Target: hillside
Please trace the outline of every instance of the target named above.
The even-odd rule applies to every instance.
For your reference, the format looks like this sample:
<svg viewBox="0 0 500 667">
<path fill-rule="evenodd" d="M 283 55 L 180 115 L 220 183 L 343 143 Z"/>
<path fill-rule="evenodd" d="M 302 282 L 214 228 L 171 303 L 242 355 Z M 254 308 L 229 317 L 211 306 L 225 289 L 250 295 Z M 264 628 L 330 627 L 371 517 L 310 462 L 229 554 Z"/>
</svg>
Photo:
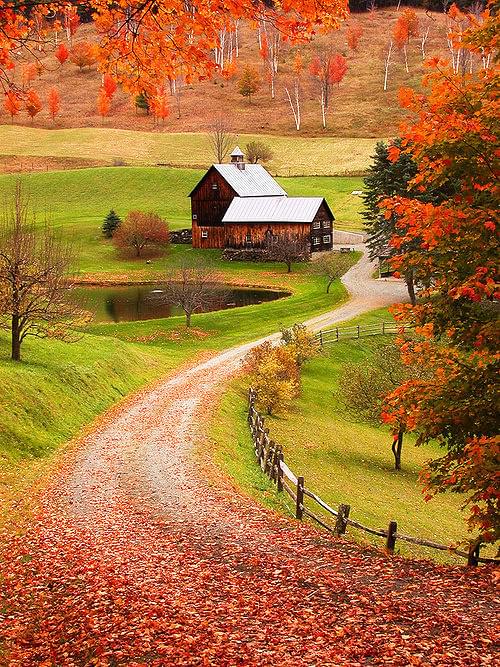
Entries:
<svg viewBox="0 0 500 667">
<path fill-rule="evenodd" d="M 284 88 L 292 83 L 292 63 L 296 50 L 285 44 L 281 48 L 276 86 L 276 98 L 272 101 L 259 53 L 256 31 L 242 25 L 240 31 L 240 45 L 237 72 L 230 81 L 219 78 L 182 87 L 179 98 L 170 97 L 171 114 L 164 124 L 156 128 L 152 118 L 134 109 L 129 96 L 121 92 L 115 94 L 110 115 L 102 120 L 97 112 L 96 99 L 102 77 L 93 69 L 80 71 L 69 60 L 61 67 L 52 54 L 43 60 L 45 71 L 31 85 L 39 92 L 45 107 L 34 120 L 34 126 L 50 128 L 104 127 L 165 132 L 180 132 L 205 131 L 222 108 L 236 133 L 288 135 L 297 134 Z M 396 8 L 361 14 L 352 15 L 339 31 L 303 47 L 303 59 L 306 66 L 301 79 L 302 101 L 302 136 L 377 137 L 396 134 L 401 115 L 397 100 L 399 86 L 418 85 L 422 71 L 421 38 L 413 38 L 408 48 L 410 73 L 406 73 L 402 54 L 395 51 L 390 69 L 388 91 L 383 90 L 384 62 L 388 44 L 397 15 Z M 333 93 L 326 132 L 321 127 L 318 84 L 309 73 L 308 65 L 316 49 L 323 45 L 331 46 L 335 52 L 344 54 L 348 59 L 348 71 L 342 83 Z M 425 49 L 427 56 L 447 53 L 444 15 L 418 10 L 421 34 L 429 33 Z M 238 93 L 238 78 L 245 65 L 257 66 L 261 75 L 261 87 L 250 103 Z M 46 107 L 48 91 L 54 85 L 59 89 L 61 97 L 61 112 L 53 125 Z M 346 32 L 349 26 L 359 26 L 363 31 L 357 52 L 350 51 L 346 44 Z M 93 40 L 92 25 L 82 25 L 76 33 L 75 41 Z M 25 112 L 15 119 L 16 124 L 31 125 Z M 0 122 L 11 122 L 3 107 L 0 112 Z"/>
</svg>

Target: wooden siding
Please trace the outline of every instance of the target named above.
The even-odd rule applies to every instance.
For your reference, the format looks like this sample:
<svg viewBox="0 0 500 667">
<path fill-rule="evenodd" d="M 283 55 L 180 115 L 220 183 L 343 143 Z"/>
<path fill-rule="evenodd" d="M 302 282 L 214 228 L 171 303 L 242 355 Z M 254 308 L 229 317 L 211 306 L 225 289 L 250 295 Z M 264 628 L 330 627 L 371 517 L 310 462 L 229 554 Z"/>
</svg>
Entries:
<svg viewBox="0 0 500 667">
<path fill-rule="evenodd" d="M 284 234 L 297 235 L 302 238 L 309 239 L 310 231 L 310 224 L 306 223 L 301 224 L 295 223 L 291 224 L 285 223 L 232 223 L 225 225 L 225 229 L 226 247 L 233 248 L 263 248 L 266 244 L 266 234 L 277 236 Z M 251 240 L 247 242 L 247 236 L 250 236 Z"/>
<path fill-rule="evenodd" d="M 323 201 L 313 221 L 309 226 L 309 230 L 311 245 L 311 251 L 315 252 L 331 250 L 333 246 L 333 217 Z M 325 242 L 324 238 L 325 236 L 329 236 L 330 240 Z M 319 223 L 320 227 L 315 229 L 315 223 Z M 316 238 L 318 241 L 314 242 Z"/>
<path fill-rule="evenodd" d="M 224 226 L 199 226 L 196 221 L 193 221 L 192 228 L 192 247 L 205 249 L 214 248 L 225 248 L 225 233 Z M 208 235 L 203 239 L 202 233 L 204 232 Z"/>
<path fill-rule="evenodd" d="M 193 248 L 224 248 L 224 237 L 222 220 L 232 200 L 236 194 L 216 169 L 211 168 L 196 187 L 191 196 L 191 203 L 193 238 Z M 201 232 L 200 228 L 212 228 L 206 239 L 201 237 Z"/>
</svg>

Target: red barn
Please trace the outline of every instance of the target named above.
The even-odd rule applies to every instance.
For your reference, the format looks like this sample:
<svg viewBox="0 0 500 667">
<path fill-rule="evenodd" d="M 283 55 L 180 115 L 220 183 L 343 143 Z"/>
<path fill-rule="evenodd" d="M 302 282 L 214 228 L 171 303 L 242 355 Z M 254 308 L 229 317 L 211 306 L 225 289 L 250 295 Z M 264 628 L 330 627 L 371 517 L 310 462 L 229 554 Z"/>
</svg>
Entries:
<svg viewBox="0 0 500 667">
<path fill-rule="evenodd" d="M 190 194 L 192 214 L 192 243 L 194 248 L 263 248 L 269 240 L 283 234 L 298 236 L 307 240 L 312 251 L 331 250 L 333 242 L 333 215 L 325 199 L 321 197 L 289 197 L 283 189 L 260 164 L 245 164 L 243 152 L 237 147 L 231 155 L 231 163 L 212 165 Z"/>
</svg>

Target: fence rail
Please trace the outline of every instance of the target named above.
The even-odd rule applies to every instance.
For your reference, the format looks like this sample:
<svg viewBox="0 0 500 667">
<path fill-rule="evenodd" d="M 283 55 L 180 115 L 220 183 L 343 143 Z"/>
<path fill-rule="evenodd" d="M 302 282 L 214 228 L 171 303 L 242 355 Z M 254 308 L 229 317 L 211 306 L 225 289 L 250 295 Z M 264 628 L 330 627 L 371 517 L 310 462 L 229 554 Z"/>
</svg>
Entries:
<svg viewBox="0 0 500 667">
<path fill-rule="evenodd" d="M 278 491 L 287 493 L 295 504 L 295 517 L 300 520 L 306 515 L 335 535 L 345 534 L 348 526 L 385 539 L 386 550 L 390 553 L 394 553 L 397 540 L 442 551 L 447 551 L 467 559 L 468 566 L 476 566 L 480 563 L 500 563 L 500 559 L 480 557 L 480 545 L 472 544 L 468 552 L 446 545 L 422 538 L 407 535 L 398 531 L 397 521 L 389 521 L 387 529 L 374 529 L 350 518 L 350 505 L 341 503 L 336 510 L 305 486 L 304 477 L 295 475 L 285 462 L 282 447 L 270 438 L 269 429 L 265 428 L 265 418 L 255 409 L 256 392 L 250 387 L 249 394 L 248 421 L 257 461 L 263 471 L 277 486 Z M 319 516 L 306 505 L 306 497 L 314 502 L 329 515 L 335 518 L 334 526 L 325 518 Z"/>
<path fill-rule="evenodd" d="M 414 328 L 413 325 L 403 325 L 394 321 L 390 322 L 385 321 L 367 325 L 347 326 L 336 327 L 331 329 L 321 330 L 314 335 L 319 342 L 321 346 L 340 341 L 356 339 L 378 335 L 400 335 Z"/>
</svg>

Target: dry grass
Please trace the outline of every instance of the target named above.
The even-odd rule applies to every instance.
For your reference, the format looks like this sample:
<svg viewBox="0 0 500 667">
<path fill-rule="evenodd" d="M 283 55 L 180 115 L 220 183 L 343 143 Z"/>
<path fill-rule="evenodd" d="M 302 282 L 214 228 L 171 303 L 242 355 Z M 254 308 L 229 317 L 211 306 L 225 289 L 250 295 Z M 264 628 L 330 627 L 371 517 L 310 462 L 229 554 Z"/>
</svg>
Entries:
<svg viewBox="0 0 500 667">
<path fill-rule="evenodd" d="M 80 166 L 93 161 L 97 155 L 101 163 L 110 164 L 145 165 L 166 164 L 177 167 L 206 168 L 214 161 L 206 134 L 134 132 L 130 130 L 89 128 L 52 130 L 14 126 L 0 126 L 0 142 L 4 156 L 15 156 L 30 169 L 30 157 L 39 158 L 62 159 L 66 163 L 69 158 L 81 162 Z M 267 166 L 273 174 L 281 176 L 312 175 L 354 175 L 364 172 L 370 163 L 376 139 L 334 138 L 319 138 L 259 136 L 272 146 L 275 157 Z M 248 141 L 255 139 L 257 135 L 240 135 L 238 140 L 244 146 Z M 12 171 L 12 157 L 4 157 L 5 163 L 4 171 Z"/>
<path fill-rule="evenodd" d="M 397 15 L 395 8 L 351 16 L 341 29 L 326 39 L 336 51 L 349 56 L 349 70 L 341 86 L 333 92 L 328 131 L 321 130 L 320 107 L 315 83 L 306 71 L 302 81 L 303 95 L 301 136 L 379 137 L 396 134 L 401 115 L 397 101 L 397 89 L 403 85 L 417 85 L 422 71 L 422 61 L 418 40 L 413 40 L 409 48 L 410 74 L 405 72 L 401 56 L 396 53 L 389 80 L 389 91 L 383 92 L 384 53 Z M 216 79 L 187 86 L 181 96 L 180 119 L 172 97 L 172 112 L 161 131 L 186 132 L 206 130 L 215 115 L 225 109 L 237 134 L 262 133 L 272 135 L 297 135 L 285 93 L 285 87 L 289 81 L 293 54 L 289 46 L 283 46 L 276 98 L 271 99 L 267 84 L 263 83 L 251 105 L 237 93 L 237 75 L 230 81 Z M 33 84 L 45 101 L 50 87 L 55 85 L 60 89 L 62 111 L 54 127 L 107 127 L 152 131 L 154 127 L 153 118 L 135 112 L 129 97 L 122 92 L 116 93 L 110 116 L 102 122 L 97 112 L 96 99 L 101 80 L 96 70 L 80 72 L 69 60 L 61 69 L 54 56 L 45 59 L 46 72 Z M 419 11 L 421 25 L 431 27 L 426 53 L 446 55 L 445 20 L 443 14 L 429 14 Z M 242 33 L 239 68 L 247 64 L 257 65 L 262 71 L 255 32 L 244 26 Z M 345 37 L 347 26 L 356 23 L 364 29 L 357 54 L 348 54 Z M 35 127 L 53 127 L 47 109 L 43 110 L 35 120 Z M 84 25 L 77 34 L 76 40 L 92 38 L 92 26 Z M 309 60 L 317 42 L 304 49 L 305 60 Z M 29 127 L 30 122 L 25 113 L 19 122 Z M 0 117 L 6 123 L 11 121 L 2 108 Z"/>
</svg>

